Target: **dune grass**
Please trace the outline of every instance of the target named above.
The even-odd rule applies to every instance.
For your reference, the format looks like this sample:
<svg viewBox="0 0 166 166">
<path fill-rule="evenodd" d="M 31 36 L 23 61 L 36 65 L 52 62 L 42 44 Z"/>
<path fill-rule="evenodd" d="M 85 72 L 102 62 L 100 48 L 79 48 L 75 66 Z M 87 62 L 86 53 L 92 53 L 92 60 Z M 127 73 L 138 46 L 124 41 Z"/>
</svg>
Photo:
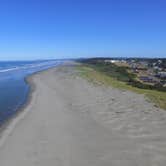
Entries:
<svg viewBox="0 0 166 166">
<path fill-rule="evenodd" d="M 106 74 L 96 70 L 94 68 L 84 65 L 79 65 L 76 67 L 79 72 L 79 75 L 94 83 L 101 84 L 108 86 L 112 86 L 112 87 L 121 89 L 125 90 L 129 90 L 140 94 L 144 94 L 151 102 L 155 103 L 156 106 L 166 110 L 166 92 L 158 91 L 154 90 L 142 89 L 134 87 L 130 85 L 129 85 L 125 82 L 120 81 Z"/>
</svg>

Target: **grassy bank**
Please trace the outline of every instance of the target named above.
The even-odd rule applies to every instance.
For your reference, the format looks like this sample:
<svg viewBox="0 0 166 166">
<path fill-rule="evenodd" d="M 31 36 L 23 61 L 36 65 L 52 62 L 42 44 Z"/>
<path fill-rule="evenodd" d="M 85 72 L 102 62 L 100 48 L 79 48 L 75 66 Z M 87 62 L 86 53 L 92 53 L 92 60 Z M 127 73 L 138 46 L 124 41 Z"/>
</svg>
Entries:
<svg viewBox="0 0 166 166">
<path fill-rule="evenodd" d="M 137 88 L 127 84 L 126 82 L 120 81 L 113 77 L 112 77 L 106 73 L 101 72 L 92 67 L 84 65 L 80 65 L 76 67 L 79 72 L 80 76 L 84 77 L 85 78 L 94 83 L 106 85 L 106 86 L 110 86 L 121 89 L 128 90 L 141 94 L 143 94 L 151 101 L 155 103 L 155 105 L 166 110 L 166 92 L 164 92 L 153 90 L 143 89 Z"/>
</svg>

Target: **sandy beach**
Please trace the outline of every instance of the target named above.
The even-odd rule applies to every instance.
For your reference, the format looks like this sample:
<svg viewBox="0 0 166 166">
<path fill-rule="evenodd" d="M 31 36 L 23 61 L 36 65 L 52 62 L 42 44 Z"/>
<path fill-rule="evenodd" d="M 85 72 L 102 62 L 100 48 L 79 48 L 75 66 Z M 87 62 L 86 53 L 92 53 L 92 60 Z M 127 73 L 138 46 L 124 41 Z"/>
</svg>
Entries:
<svg viewBox="0 0 166 166">
<path fill-rule="evenodd" d="M 24 110 L 15 118 L 11 122 L 4 131 L 0 139 L 0 166 L 166 166 L 166 112 L 154 106 L 154 104 L 147 101 L 144 96 L 127 91 L 120 90 L 109 87 L 95 85 L 80 77 L 74 67 L 70 65 L 65 65 L 60 67 L 54 68 L 34 75 L 28 80 L 34 89 L 31 95 L 30 101 Z"/>
</svg>

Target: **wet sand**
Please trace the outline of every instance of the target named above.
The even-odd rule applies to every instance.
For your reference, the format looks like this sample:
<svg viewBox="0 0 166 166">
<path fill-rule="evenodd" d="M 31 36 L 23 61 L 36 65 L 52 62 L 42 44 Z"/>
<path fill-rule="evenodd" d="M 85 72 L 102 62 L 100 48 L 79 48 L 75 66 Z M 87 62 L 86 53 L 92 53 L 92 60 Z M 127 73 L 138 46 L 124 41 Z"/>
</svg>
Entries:
<svg viewBox="0 0 166 166">
<path fill-rule="evenodd" d="M 95 85 L 79 77 L 77 71 L 71 66 L 66 65 L 36 74 L 30 78 L 30 82 L 34 88 L 30 101 L 26 107 L 6 128 L 0 140 L 0 166 L 89 166 L 166 166 L 166 112 L 154 106 L 154 104 L 150 103 L 141 95 L 126 91 Z"/>
</svg>

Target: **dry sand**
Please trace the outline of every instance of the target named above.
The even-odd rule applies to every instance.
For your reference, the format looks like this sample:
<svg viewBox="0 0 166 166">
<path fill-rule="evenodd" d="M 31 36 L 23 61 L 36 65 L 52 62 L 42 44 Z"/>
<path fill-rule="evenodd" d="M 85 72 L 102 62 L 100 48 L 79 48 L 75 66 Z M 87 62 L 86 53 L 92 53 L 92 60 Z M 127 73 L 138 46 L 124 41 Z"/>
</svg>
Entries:
<svg viewBox="0 0 166 166">
<path fill-rule="evenodd" d="M 166 112 L 155 107 L 150 103 L 146 101 L 142 95 L 135 94 L 131 92 L 114 89 L 101 86 L 96 86 L 79 77 L 72 66 L 65 66 L 53 69 L 34 75 L 30 80 L 36 87 L 32 95 L 31 101 L 27 106 L 10 124 L 4 132 L 0 140 L 0 166 L 166 166 Z"/>
</svg>

